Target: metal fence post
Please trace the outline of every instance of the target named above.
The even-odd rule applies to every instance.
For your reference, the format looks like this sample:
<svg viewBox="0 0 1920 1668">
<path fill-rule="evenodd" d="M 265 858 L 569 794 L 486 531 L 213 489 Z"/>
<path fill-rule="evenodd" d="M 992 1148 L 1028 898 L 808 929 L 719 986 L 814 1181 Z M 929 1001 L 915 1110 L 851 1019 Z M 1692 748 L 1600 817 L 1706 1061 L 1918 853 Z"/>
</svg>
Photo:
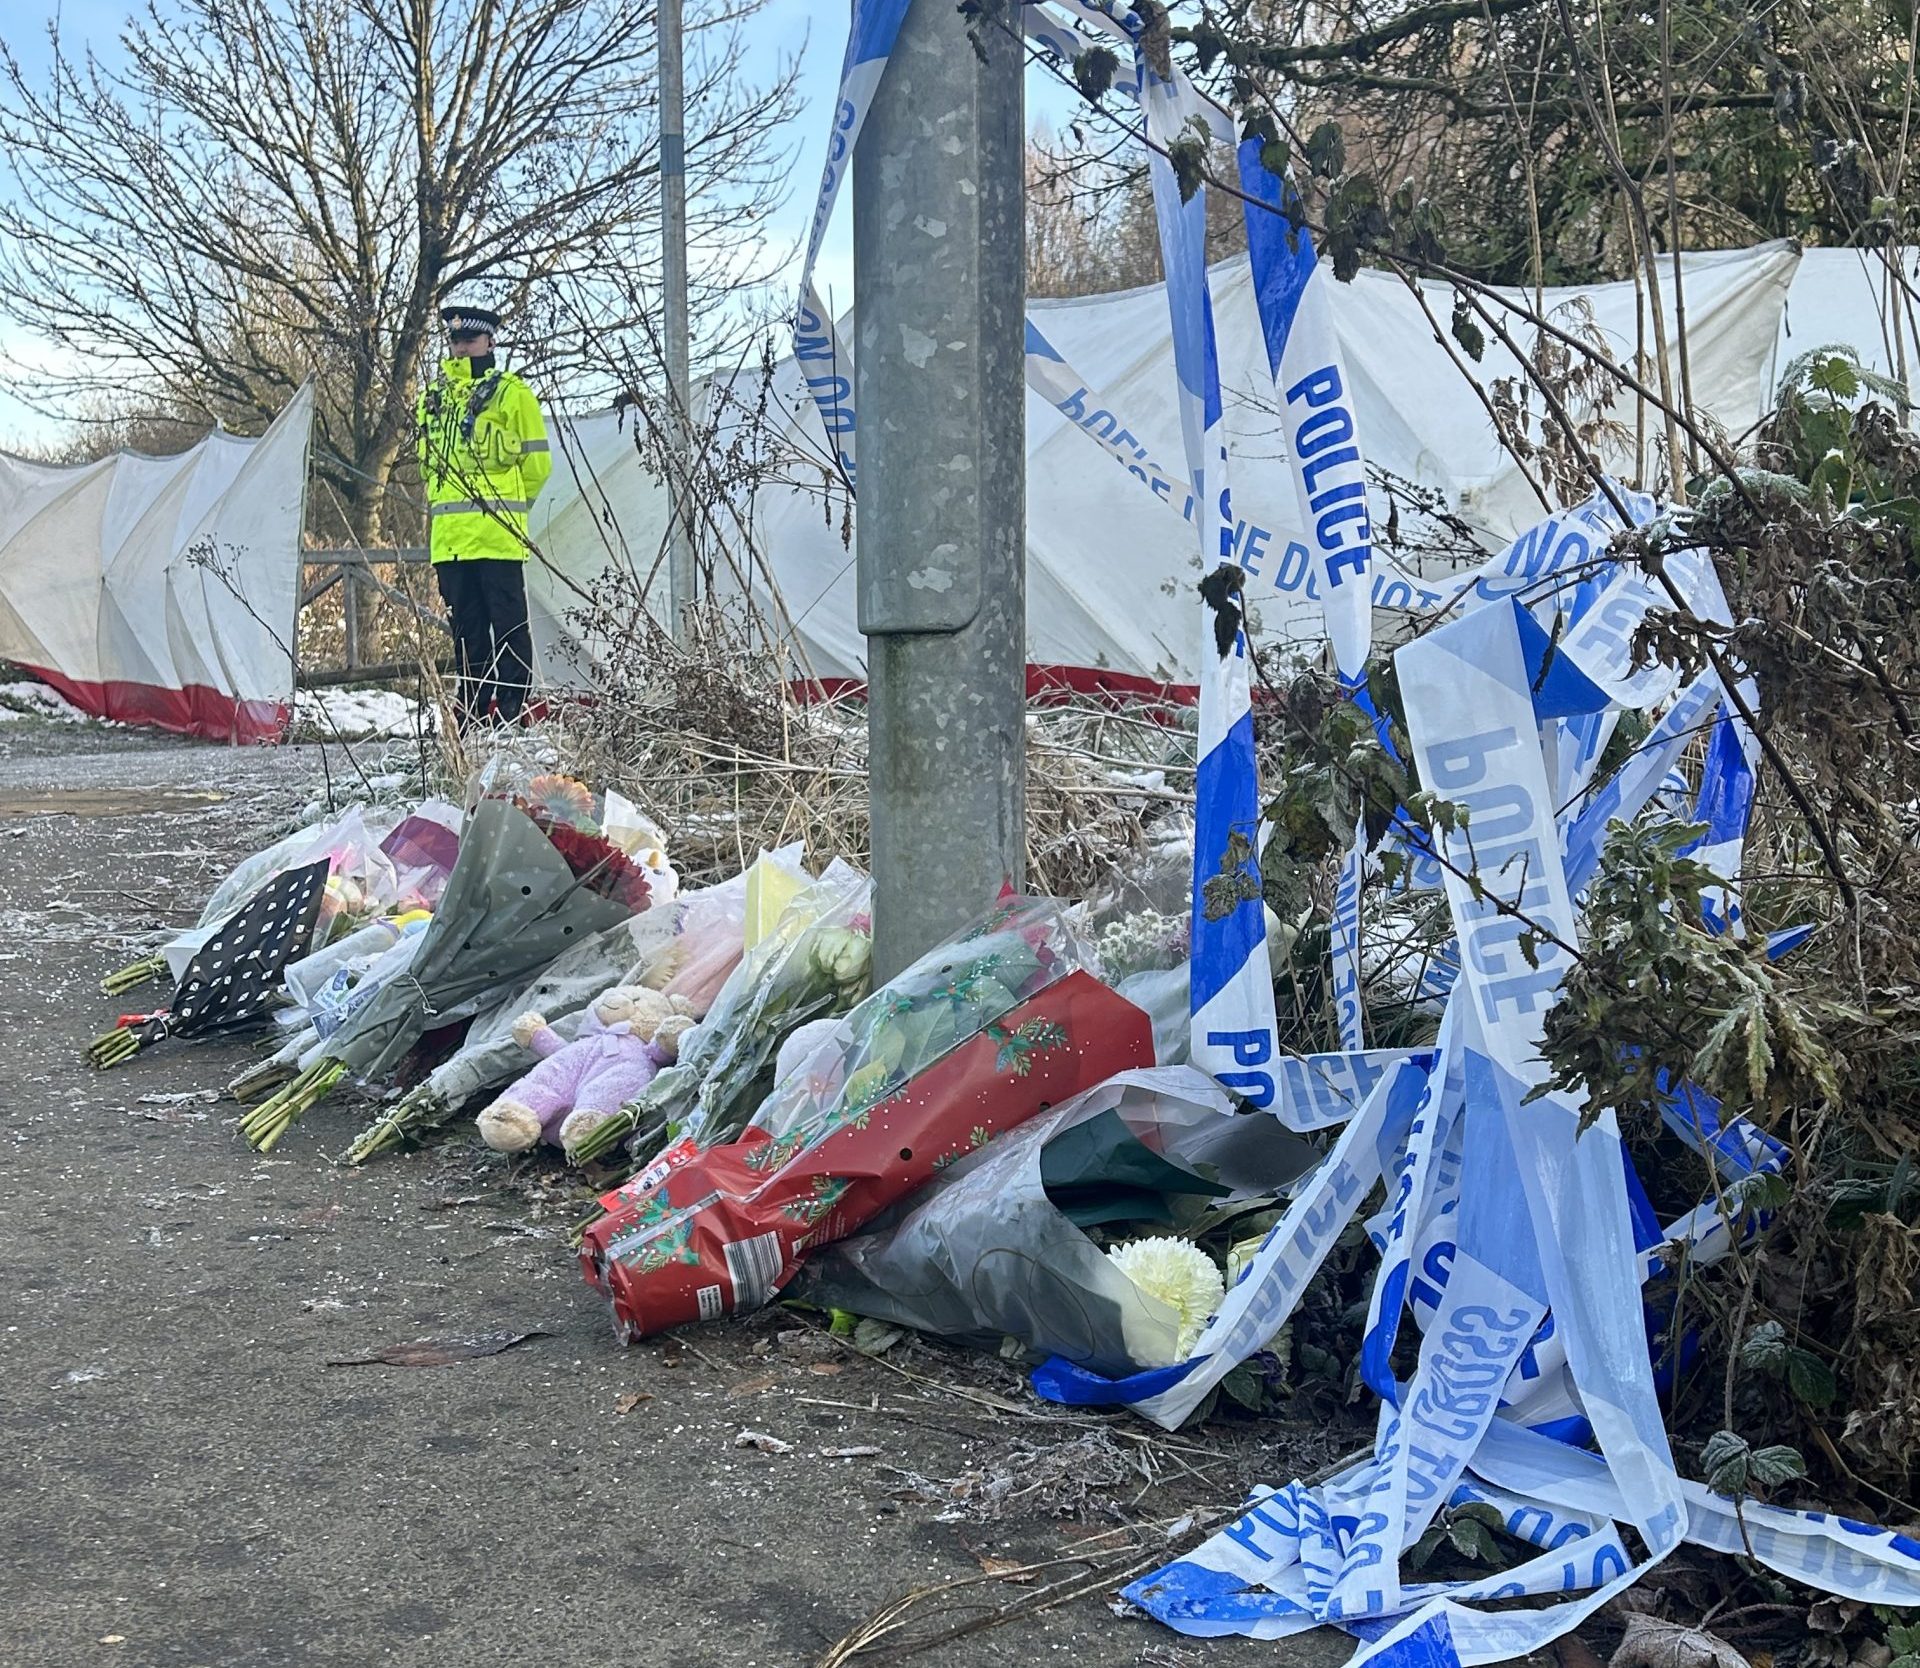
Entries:
<svg viewBox="0 0 1920 1668">
<path fill-rule="evenodd" d="M 658 0 L 658 30 L 663 255 L 664 351 L 669 407 L 665 428 L 668 442 L 669 500 L 672 512 L 668 565 L 671 630 L 677 642 L 688 642 L 696 588 L 695 562 L 687 497 L 691 489 L 690 442 L 690 365 L 685 176 L 682 0 Z"/>
</svg>

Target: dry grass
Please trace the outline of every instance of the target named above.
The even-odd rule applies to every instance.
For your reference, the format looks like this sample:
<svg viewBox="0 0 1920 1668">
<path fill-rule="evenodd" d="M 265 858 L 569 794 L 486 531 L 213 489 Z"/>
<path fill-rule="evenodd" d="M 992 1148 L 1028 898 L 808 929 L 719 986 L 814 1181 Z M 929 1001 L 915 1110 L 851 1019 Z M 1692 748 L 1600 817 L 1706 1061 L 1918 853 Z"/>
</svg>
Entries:
<svg viewBox="0 0 1920 1668">
<path fill-rule="evenodd" d="M 709 884 L 739 872 L 759 850 L 801 842 L 813 867 L 839 856 L 864 868 L 869 855 L 866 711 L 861 696 L 797 689 L 786 657 L 756 617 L 715 610 L 698 620 L 693 649 L 678 647 L 643 610 L 622 611 L 617 629 L 596 631 L 598 692 L 592 700 L 559 707 L 541 726 L 566 768 L 589 781 L 621 787 L 667 829 L 676 866 L 687 885 Z M 1180 712 L 1116 707 L 1074 698 L 1030 706 L 1027 727 L 1028 886 L 1034 891 L 1079 898 L 1101 889 L 1147 847 L 1156 825 L 1187 814 L 1191 806 L 1192 736 Z M 453 760 L 462 775 L 470 760 Z"/>
</svg>

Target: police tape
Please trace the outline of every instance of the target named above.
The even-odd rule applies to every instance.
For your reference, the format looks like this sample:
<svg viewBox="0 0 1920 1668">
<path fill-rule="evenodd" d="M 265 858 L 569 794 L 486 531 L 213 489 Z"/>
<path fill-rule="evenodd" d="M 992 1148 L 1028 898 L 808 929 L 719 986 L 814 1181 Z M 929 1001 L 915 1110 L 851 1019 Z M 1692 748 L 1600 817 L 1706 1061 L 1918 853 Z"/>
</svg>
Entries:
<svg viewBox="0 0 1920 1668">
<path fill-rule="evenodd" d="M 1142 22 L 1126 5 L 1066 0 L 1081 21 L 1110 30 L 1131 46 L 1131 93 L 1140 107 L 1150 142 L 1148 163 L 1166 283 L 1180 419 L 1204 581 L 1195 625 L 1200 638 L 1194 865 L 1191 910 L 1189 1007 L 1191 1061 L 1258 1108 L 1273 1106 L 1277 1023 L 1258 855 L 1260 813 L 1246 625 L 1240 588 L 1226 583 L 1222 566 L 1233 560 L 1234 526 L 1216 338 L 1206 256 L 1207 196 L 1205 184 L 1184 193 L 1166 153 L 1194 119 L 1206 120 L 1205 108 L 1178 70 L 1164 75 L 1141 44 Z"/>
<path fill-rule="evenodd" d="M 1357 689 L 1372 604 L 1460 614 L 1399 653 L 1399 671 L 1421 781 L 1472 810 L 1471 825 L 1431 849 L 1403 833 L 1413 876 L 1446 896 L 1456 942 L 1424 981 L 1445 1012 L 1432 1050 L 1344 1050 L 1301 1063 L 1274 1060 L 1252 844 L 1256 805 L 1242 633 L 1202 658 L 1203 837 L 1196 873 L 1196 1055 L 1297 1127 L 1338 1129 L 1329 1155 L 1297 1191 L 1184 1363 L 1117 1382 L 1053 1361 L 1034 1375 L 1043 1393 L 1066 1401 L 1126 1402 L 1170 1429 L 1188 1417 L 1234 1367 L 1269 1344 L 1377 1182 L 1389 1202 L 1366 1226 L 1381 1258 L 1363 1343 L 1362 1374 L 1383 1398 L 1374 1454 L 1322 1486 L 1271 1490 L 1207 1544 L 1128 1590 L 1130 1599 L 1182 1632 L 1277 1637 L 1331 1620 L 1366 1640 L 1354 1661 L 1482 1663 L 1529 1654 L 1605 1602 L 1686 1539 L 1754 1554 L 1782 1573 L 1871 1603 L 1920 1604 L 1920 1544 L 1824 1514 L 1734 1507 L 1677 1477 L 1661 1420 L 1644 1288 L 1669 1276 L 1664 1248 L 1681 1241 L 1695 1263 L 1731 1254 L 1759 1223 L 1706 1204 L 1673 1224 L 1653 1224 L 1610 1116 L 1579 1136 L 1580 1107 L 1544 1087 L 1537 1039 L 1579 933 L 1572 898 L 1594 877 L 1607 825 L 1652 801 L 1698 736 L 1712 736 L 1695 807 L 1708 828 L 1698 852 L 1724 880 L 1708 924 L 1737 931 L 1739 864 L 1753 776 L 1753 738 L 1712 672 L 1682 686 L 1669 668 L 1635 666 L 1625 651 L 1645 612 L 1669 599 L 1604 559 L 1621 498 L 1633 523 L 1652 517 L 1652 500 L 1615 493 L 1541 522 L 1470 574 L 1417 582 L 1377 560 L 1354 483 L 1362 466 L 1345 379 L 1324 361 L 1294 376 L 1293 338 L 1319 281 L 1293 246 L 1272 295 L 1291 295 L 1292 317 L 1268 340 L 1313 543 L 1289 538 L 1269 582 L 1321 601 L 1343 679 Z M 1155 169 L 1190 487 L 1171 474 L 1031 327 L 1028 381 L 1146 487 L 1194 522 L 1204 559 L 1238 558 L 1257 579 L 1261 529 L 1233 517 L 1204 259 L 1204 214 Z M 851 371 L 810 283 L 821 235 L 908 0 L 858 0 L 795 325 L 806 327 L 808 385 L 851 478 L 856 453 Z M 1400 1559 L 1445 1502 L 1492 1504 L 1537 1557 L 1465 1584 L 1402 1581 Z M 1132 88 L 1159 143 L 1194 116 L 1191 89 L 1156 76 L 1138 47 L 1138 19 L 1117 0 L 1062 0 L 1078 23 L 1135 43 Z M 1780 1166 L 1779 1148 L 1682 1086 L 1669 1100 L 1669 1120 L 1733 1177 Z M 1598 764 L 1623 710 L 1658 710 L 1652 732 L 1604 782 Z M 1709 564 L 1683 600 L 1704 618 L 1728 619 Z M 1421 1332 L 1414 1375 L 1400 1385 L 1392 1361 L 1405 1315 Z M 1217 879 L 1215 924 L 1250 917 L 1202 947 L 1206 879 Z M 1562 1600 L 1547 1608 L 1494 1614 L 1474 1606 L 1522 1594 Z M 1567 630 L 1556 642 L 1518 599 L 1559 615 Z M 1358 943 L 1357 883 L 1339 937 Z M 1619 1526 L 1635 1529 L 1645 1556 L 1636 1564 Z"/>
<path fill-rule="evenodd" d="M 1398 651 L 1397 666 L 1420 780 L 1470 810 L 1469 828 L 1442 841 L 1442 881 L 1456 937 L 1458 972 L 1434 1050 L 1387 1063 L 1183 1364 L 1106 1388 L 1161 1424 L 1176 1425 L 1236 1363 L 1266 1345 L 1375 1181 L 1385 1183 L 1388 1204 L 1366 1226 L 1382 1257 L 1363 1342 L 1362 1374 L 1383 1398 L 1374 1455 L 1322 1486 L 1271 1490 L 1202 1547 L 1128 1589 L 1127 1598 L 1181 1632 L 1276 1637 L 1332 1621 L 1366 1640 L 1353 1661 L 1482 1663 L 1527 1655 L 1578 1622 L 1686 1540 L 1735 1552 L 1744 1546 L 1733 1504 L 1677 1477 L 1660 1414 L 1653 1357 L 1682 1355 L 1698 1340 L 1663 1337 L 1665 1306 L 1642 1295 L 1675 1275 L 1668 1248 L 1681 1243 L 1694 1267 L 1731 1254 L 1764 1225 L 1764 1214 L 1709 1202 L 1667 1224 L 1654 1222 L 1610 1114 L 1579 1134 L 1580 1106 L 1543 1088 L 1540 1030 L 1579 939 L 1573 895 L 1593 878 L 1606 820 L 1631 816 L 1661 791 L 1686 743 L 1711 730 L 1713 744 L 1699 799 L 1730 844 L 1752 798 L 1733 778 L 1741 742 L 1711 674 L 1674 689 L 1647 740 L 1623 768 L 1558 815 L 1549 756 L 1571 728 L 1645 693 L 1619 639 L 1549 691 L 1533 618 L 1510 600 L 1488 602 Z M 1784 1575 L 1873 1603 L 1920 1604 L 1920 1543 L 1824 1514 L 1741 1508 L 1757 1556 Z M 1400 1560 L 1443 1503 L 1489 1500 L 1541 1553 L 1516 1568 L 1467 1583 L 1402 1582 Z M 1730 1182 L 1783 1165 L 1781 1145 L 1684 1084 L 1663 1095 L 1662 1116 Z M 1311 1109 L 1314 1079 L 1347 1074 L 1342 1103 L 1360 1087 L 1360 1056 L 1318 1057 L 1296 1097 Z M 1043 1392 L 1099 1400 L 1098 1386 L 1051 1363 L 1035 1377 Z M 1422 1330 L 1416 1367 L 1403 1385 L 1391 1367 L 1404 1314 Z M 1475 1607 L 1522 1594 L 1561 1600 L 1545 1608 L 1495 1614 Z M 1645 1553 L 1636 1561 L 1620 1533 L 1634 1528 Z"/>
<path fill-rule="evenodd" d="M 814 272 L 841 188 L 852 165 L 855 147 L 912 0 L 854 0 L 839 86 L 833 108 L 822 177 L 809 230 L 792 324 L 795 356 L 837 460 L 851 487 L 857 477 L 857 418 L 852 361 L 837 336 L 832 316 L 814 288 Z"/>
</svg>

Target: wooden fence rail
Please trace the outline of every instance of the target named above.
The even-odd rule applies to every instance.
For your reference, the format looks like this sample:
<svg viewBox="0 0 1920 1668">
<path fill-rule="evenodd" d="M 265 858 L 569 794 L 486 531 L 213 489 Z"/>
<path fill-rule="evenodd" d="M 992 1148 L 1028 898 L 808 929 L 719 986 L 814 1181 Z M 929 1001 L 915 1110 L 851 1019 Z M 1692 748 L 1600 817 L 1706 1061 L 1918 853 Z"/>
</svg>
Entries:
<svg viewBox="0 0 1920 1668">
<path fill-rule="evenodd" d="M 425 565 L 428 561 L 427 547 L 412 546 L 378 550 L 356 547 L 330 547 L 302 551 L 303 568 L 331 570 L 309 580 L 303 588 L 299 604 L 302 610 L 340 584 L 346 591 L 344 612 L 346 665 L 342 669 L 303 676 L 302 682 L 312 685 L 378 677 L 386 669 L 362 664 L 359 637 L 359 596 L 364 585 L 402 604 L 430 623 L 441 623 L 406 595 L 376 578 L 371 570 L 382 565 Z"/>
</svg>

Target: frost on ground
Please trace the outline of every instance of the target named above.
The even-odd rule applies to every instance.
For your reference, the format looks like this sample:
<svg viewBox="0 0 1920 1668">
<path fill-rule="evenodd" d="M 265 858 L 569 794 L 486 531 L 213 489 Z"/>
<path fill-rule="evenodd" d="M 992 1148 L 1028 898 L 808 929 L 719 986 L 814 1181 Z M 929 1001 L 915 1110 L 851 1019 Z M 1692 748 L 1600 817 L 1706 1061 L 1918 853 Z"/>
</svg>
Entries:
<svg viewBox="0 0 1920 1668">
<path fill-rule="evenodd" d="M 17 720 L 26 717 L 48 718 L 66 722 L 96 722 L 92 717 L 70 703 L 49 686 L 38 682 L 24 680 L 0 682 L 0 722 Z"/>
<path fill-rule="evenodd" d="M 298 691 L 295 700 L 296 733 L 315 735 L 322 739 L 361 739 L 415 735 L 420 721 L 420 702 L 396 692 L 379 689 L 330 688 Z"/>
</svg>

